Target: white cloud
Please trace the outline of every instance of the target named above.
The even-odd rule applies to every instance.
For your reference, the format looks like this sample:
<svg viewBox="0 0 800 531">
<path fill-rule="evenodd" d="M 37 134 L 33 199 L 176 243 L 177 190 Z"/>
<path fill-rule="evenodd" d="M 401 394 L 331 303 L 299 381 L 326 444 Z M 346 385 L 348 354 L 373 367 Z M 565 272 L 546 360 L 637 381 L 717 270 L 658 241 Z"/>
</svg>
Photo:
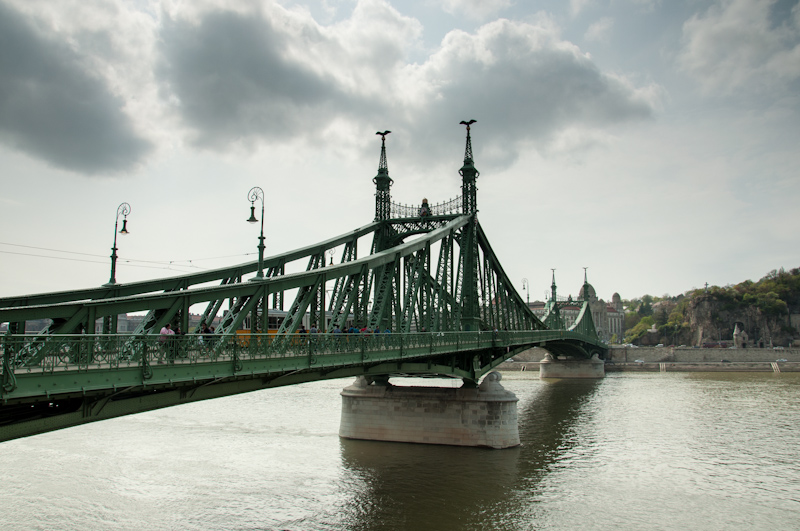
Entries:
<svg viewBox="0 0 800 531">
<path fill-rule="evenodd" d="M 505 9 L 513 5 L 512 0 L 440 0 L 443 10 L 448 13 L 462 15 L 477 20 L 484 20 L 501 12 Z"/>
<path fill-rule="evenodd" d="M 570 11 L 573 16 L 577 16 L 579 14 L 586 8 L 591 5 L 595 3 L 595 0 L 570 0 L 569 5 L 570 3 Z"/>
<path fill-rule="evenodd" d="M 584 37 L 587 41 L 592 41 L 603 42 L 607 41 L 614 23 L 613 19 L 609 17 L 604 17 L 590 25 L 585 34 Z"/>
<path fill-rule="evenodd" d="M 770 15 L 775 4 L 774 0 L 719 0 L 702 15 L 696 15 L 686 22 L 683 29 L 685 43 L 679 59 L 680 66 L 700 81 L 706 89 L 712 91 L 731 92 L 744 88 L 763 90 L 773 90 L 800 77 L 800 7 L 795 4 L 790 16 L 775 24 Z"/>
<path fill-rule="evenodd" d="M 428 94 L 419 99 L 414 116 L 425 117 L 425 128 L 420 134 L 441 135 L 441 128 L 465 118 L 478 118 L 480 131 L 490 139 L 485 145 L 496 154 L 502 154 L 493 161 L 502 165 L 509 164 L 517 157 L 519 149 L 534 141 L 542 145 L 554 140 L 565 128 L 603 129 L 620 123 L 650 118 L 657 101 L 650 87 L 637 88 L 623 78 L 601 72 L 594 63 L 573 44 L 561 39 L 557 28 L 551 21 L 541 20 L 535 24 L 499 20 L 482 26 L 474 35 L 455 30 L 446 36 L 440 49 L 411 78 L 413 83 L 428 90 Z"/>
</svg>

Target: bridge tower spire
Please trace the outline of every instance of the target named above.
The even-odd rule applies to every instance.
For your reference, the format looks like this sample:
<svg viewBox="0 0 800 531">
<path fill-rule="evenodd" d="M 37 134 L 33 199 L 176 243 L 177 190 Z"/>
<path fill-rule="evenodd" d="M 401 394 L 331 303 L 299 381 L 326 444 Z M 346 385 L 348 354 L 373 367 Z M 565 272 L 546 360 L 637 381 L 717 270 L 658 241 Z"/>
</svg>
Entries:
<svg viewBox="0 0 800 531">
<path fill-rule="evenodd" d="M 391 213 L 391 198 L 390 189 L 393 181 L 389 176 L 386 154 L 385 141 L 385 136 L 392 132 L 387 130 L 383 132 L 378 132 L 375 134 L 381 136 L 382 141 L 378 173 L 373 180 L 376 186 L 376 203 L 375 220 L 380 221 L 389 220 Z"/>
<path fill-rule="evenodd" d="M 564 329 L 564 323 L 560 314 L 560 310 L 557 298 L 557 288 L 555 278 L 555 268 L 551 269 L 552 273 L 551 298 L 548 305 L 550 309 L 549 312 L 547 323 L 551 328 L 560 329 Z"/>
<path fill-rule="evenodd" d="M 583 298 L 584 300 L 588 300 L 590 299 L 589 290 L 588 278 L 587 273 L 588 267 L 584 267 L 584 283 L 582 293 L 583 291 Z"/>
<path fill-rule="evenodd" d="M 464 214 L 474 214 L 477 210 L 476 195 L 477 190 L 476 185 L 476 179 L 480 174 L 474 165 L 473 158 L 473 153 L 471 143 L 470 126 L 477 121 L 473 119 L 467 121 L 461 121 L 460 124 L 466 125 L 467 134 L 464 161 L 463 165 L 459 172 L 462 177 L 462 205 Z"/>
<path fill-rule="evenodd" d="M 474 167 L 471 141 L 470 126 L 477 121 L 473 119 L 468 121 L 461 121 L 460 124 L 465 125 L 467 130 L 466 143 L 464 162 L 459 172 L 462 177 L 462 201 L 463 213 L 472 216 L 471 221 L 463 228 L 461 245 L 463 254 L 462 285 L 462 306 L 461 325 L 463 331 L 478 331 L 481 327 L 481 311 L 479 297 L 479 281 L 478 277 L 479 265 L 477 217 L 476 186 L 475 181 L 479 174 L 478 170 Z"/>
</svg>

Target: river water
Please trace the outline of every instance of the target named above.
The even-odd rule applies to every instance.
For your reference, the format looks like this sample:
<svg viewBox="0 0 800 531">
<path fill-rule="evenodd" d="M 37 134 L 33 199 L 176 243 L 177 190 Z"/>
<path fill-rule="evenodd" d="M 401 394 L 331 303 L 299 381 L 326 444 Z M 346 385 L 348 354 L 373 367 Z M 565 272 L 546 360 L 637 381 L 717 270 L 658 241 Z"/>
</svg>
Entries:
<svg viewBox="0 0 800 531">
<path fill-rule="evenodd" d="M 641 530 L 707 530 L 800 529 L 800 373 L 693 373 L 611 374 L 601 381 L 541 383 L 534 373 L 504 373 L 503 386 L 517 394 L 522 446 L 514 449 L 495 450 L 342 440 L 337 436 L 341 401 L 339 392 L 350 380 L 325 381 L 251 393 L 130 416 L 0 444 L 0 529 L 7 530 L 534 530 L 556 529 Z M 435 380 L 446 386 L 454 381 Z"/>
</svg>

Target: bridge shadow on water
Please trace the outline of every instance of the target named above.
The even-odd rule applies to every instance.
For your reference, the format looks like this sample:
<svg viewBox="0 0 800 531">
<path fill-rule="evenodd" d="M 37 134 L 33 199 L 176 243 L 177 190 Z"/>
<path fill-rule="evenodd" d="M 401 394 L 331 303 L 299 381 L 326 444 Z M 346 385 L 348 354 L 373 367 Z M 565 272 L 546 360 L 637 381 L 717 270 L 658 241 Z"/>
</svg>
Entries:
<svg viewBox="0 0 800 531">
<path fill-rule="evenodd" d="M 339 509 L 336 520 L 347 529 L 361 530 L 536 529 L 548 519 L 544 510 L 536 508 L 546 488 L 543 484 L 549 472 L 576 442 L 575 429 L 577 424 L 584 421 L 599 383 L 595 381 L 563 381 L 548 383 L 529 380 L 532 389 L 520 398 L 518 409 L 521 447 L 503 450 L 363 441 L 341 439 L 342 465 L 346 475 L 341 480 L 351 496 Z"/>
</svg>

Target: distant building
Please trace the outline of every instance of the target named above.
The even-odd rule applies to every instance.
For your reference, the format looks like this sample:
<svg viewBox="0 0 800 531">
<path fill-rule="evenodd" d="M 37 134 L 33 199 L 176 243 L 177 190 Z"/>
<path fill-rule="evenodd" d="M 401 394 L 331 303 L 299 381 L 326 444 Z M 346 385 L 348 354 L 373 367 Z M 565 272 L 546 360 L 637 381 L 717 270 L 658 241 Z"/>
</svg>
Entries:
<svg viewBox="0 0 800 531">
<path fill-rule="evenodd" d="M 624 312 L 621 298 L 618 293 L 614 293 L 610 304 L 598 298 L 592 285 L 587 283 L 589 307 L 592 313 L 592 317 L 599 336 L 603 341 L 609 342 L 616 335 L 616 341 L 621 342 L 624 331 Z M 580 313 L 581 307 L 580 300 L 584 299 L 584 290 L 582 285 L 577 299 L 574 305 L 570 305 L 561 308 L 561 315 L 567 327 L 572 326 Z M 530 308 L 537 317 L 543 318 L 545 310 L 545 303 L 541 301 L 536 301 L 528 304 Z"/>
</svg>

